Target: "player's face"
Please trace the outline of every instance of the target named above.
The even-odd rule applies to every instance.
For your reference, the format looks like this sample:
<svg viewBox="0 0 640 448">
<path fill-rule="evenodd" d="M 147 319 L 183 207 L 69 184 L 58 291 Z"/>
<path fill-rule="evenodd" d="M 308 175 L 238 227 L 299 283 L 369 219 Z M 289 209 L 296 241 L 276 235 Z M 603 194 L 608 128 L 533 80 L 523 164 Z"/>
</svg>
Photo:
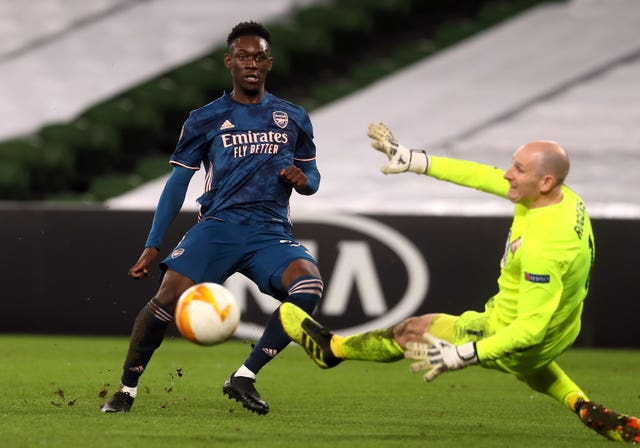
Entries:
<svg viewBox="0 0 640 448">
<path fill-rule="evenodd" d="M 272 64 L 272 59 L 269 54 L 270 50 L 268 43 L 262 38 L 255 36 L 241 36 L 232 43 L 229 49 L 229 53 L 225 55 L 225 65 L 230 71 L 234 88 L 234 97 L 241 100 L 242 97 L 251 98 L 258 96 L 263 93 L 267 74 L 271 70 Z"/>
<path fill-rule="evenodd" d="M 512 165 L 505 171 L 504 178 L 509 181 L 510 187 L 506 197 L 513 202 L 521 204 L 529 208 L 535 207 L 536 202 L 540 199 L 543 186 L 544 178 L 540 173 L 540 153 L 525 145 L 519 148 L 514 154 L 512 160 Z"/>
</svg>

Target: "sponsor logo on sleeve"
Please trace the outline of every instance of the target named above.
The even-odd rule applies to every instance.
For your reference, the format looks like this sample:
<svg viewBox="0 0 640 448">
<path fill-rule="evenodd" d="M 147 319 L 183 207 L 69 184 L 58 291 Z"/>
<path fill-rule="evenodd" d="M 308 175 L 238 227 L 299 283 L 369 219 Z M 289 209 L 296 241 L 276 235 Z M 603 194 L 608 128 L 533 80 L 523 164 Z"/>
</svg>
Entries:
<svg viewBox="0 0 640 448">
<path fill-rule="evenodd" d="M 526 280 L 533 283 L 549 283 L 550 281 L 550 275 L 546 274 L 536 274 L 525 272 L 524 277 L 525 275 L 525 280 Z"/>
</svg>

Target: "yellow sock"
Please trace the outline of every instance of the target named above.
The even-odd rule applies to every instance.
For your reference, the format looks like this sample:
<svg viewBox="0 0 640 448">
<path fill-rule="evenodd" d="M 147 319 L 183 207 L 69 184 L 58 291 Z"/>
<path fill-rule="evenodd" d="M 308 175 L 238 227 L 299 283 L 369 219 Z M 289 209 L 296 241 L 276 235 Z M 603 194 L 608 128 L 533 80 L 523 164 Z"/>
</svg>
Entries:
<svg viewBox="0 0 640 448">
<path fill-rule="evenodd" d="M 537 391 L 550 396 L 558 401 L 571 411 L 575 413 L 575 406 L 579 399 L 588 400 L 587 396 L 554 361 L 542 369 L 533 374 L 519 378 L 524 381 L 532 388 Z"/>
<path fill-rule="evenodd" d="M 566 394 L 562 401 L 562 402 L 569 410 L 577 411 L 576 405 L 580 400 L 580 402 L 585 401 L 589 401 L 588 397 L 581 391 L 574 391 Z"/>
<path fill-rule="evenodd" d="M 361 360 L 381 362 L 393 362 L 404 358 L 404 351 L 393 338 L 391 328 L 381 330 L 377 330 L 347 337 L 333 336 L 331 340 L 331 351 L 338 357 L 342 359 Z"/>
<path fill-rule="evenodd" d="M 331 339 L 330 342 L 330 348 L 332 352 L 336 357 L 341 359 L 345 359 L 344 353 L 342 349 L 342 343 L 344 339 L 344 337 L 337 335 L 334 334 Z"/>
</svg>

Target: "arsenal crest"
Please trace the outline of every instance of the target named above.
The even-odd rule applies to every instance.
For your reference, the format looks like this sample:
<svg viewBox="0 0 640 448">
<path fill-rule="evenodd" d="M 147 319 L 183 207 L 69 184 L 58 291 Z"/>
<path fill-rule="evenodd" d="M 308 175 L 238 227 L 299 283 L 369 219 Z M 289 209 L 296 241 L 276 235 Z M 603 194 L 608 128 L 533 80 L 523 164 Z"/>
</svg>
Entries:
<svg viewBox="0 0 640 448">
<path fill-rule="evenodd" d="M 273 113 L 273 117 L 275 124 L 281 128 L 286 128 L 286 127 L 288 123 L 288 115 L 286 112 L 280 111 L 274 111 Z"/>
</svg>

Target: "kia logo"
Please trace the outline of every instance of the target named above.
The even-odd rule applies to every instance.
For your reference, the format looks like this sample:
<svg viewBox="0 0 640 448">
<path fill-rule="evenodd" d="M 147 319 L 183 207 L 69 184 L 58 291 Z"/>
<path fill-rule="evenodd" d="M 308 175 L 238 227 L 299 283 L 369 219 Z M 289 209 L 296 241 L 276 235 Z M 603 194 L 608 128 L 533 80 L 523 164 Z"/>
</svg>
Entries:
<svg viewBox="0 0 640 448">
<path fill-rule="evenodd" d="M 421 253 L 413 243 L 394 229 L 375 220 L 355 215 L 305 214 L 296 217 L 294 221 L 294 233 L 298 241 L 306 247 L 318 261 L 325 285 L 323 298 L 313 317 L 338 333 L 345 335 L 389 327 L 412 315 L 421 305 L 427 293 L 429 284 L 429 272 L 427 264 Z M 262 333 L 264 323 L 269 315 L 279 306 L 280 302 L 260 292 L 252 282 L 240 274 L 234 274 L 224 284 L 235 296 L 243 311 L 242 320 L 236 332 L 236 337 L 258 339 Z"/>
</svg>

